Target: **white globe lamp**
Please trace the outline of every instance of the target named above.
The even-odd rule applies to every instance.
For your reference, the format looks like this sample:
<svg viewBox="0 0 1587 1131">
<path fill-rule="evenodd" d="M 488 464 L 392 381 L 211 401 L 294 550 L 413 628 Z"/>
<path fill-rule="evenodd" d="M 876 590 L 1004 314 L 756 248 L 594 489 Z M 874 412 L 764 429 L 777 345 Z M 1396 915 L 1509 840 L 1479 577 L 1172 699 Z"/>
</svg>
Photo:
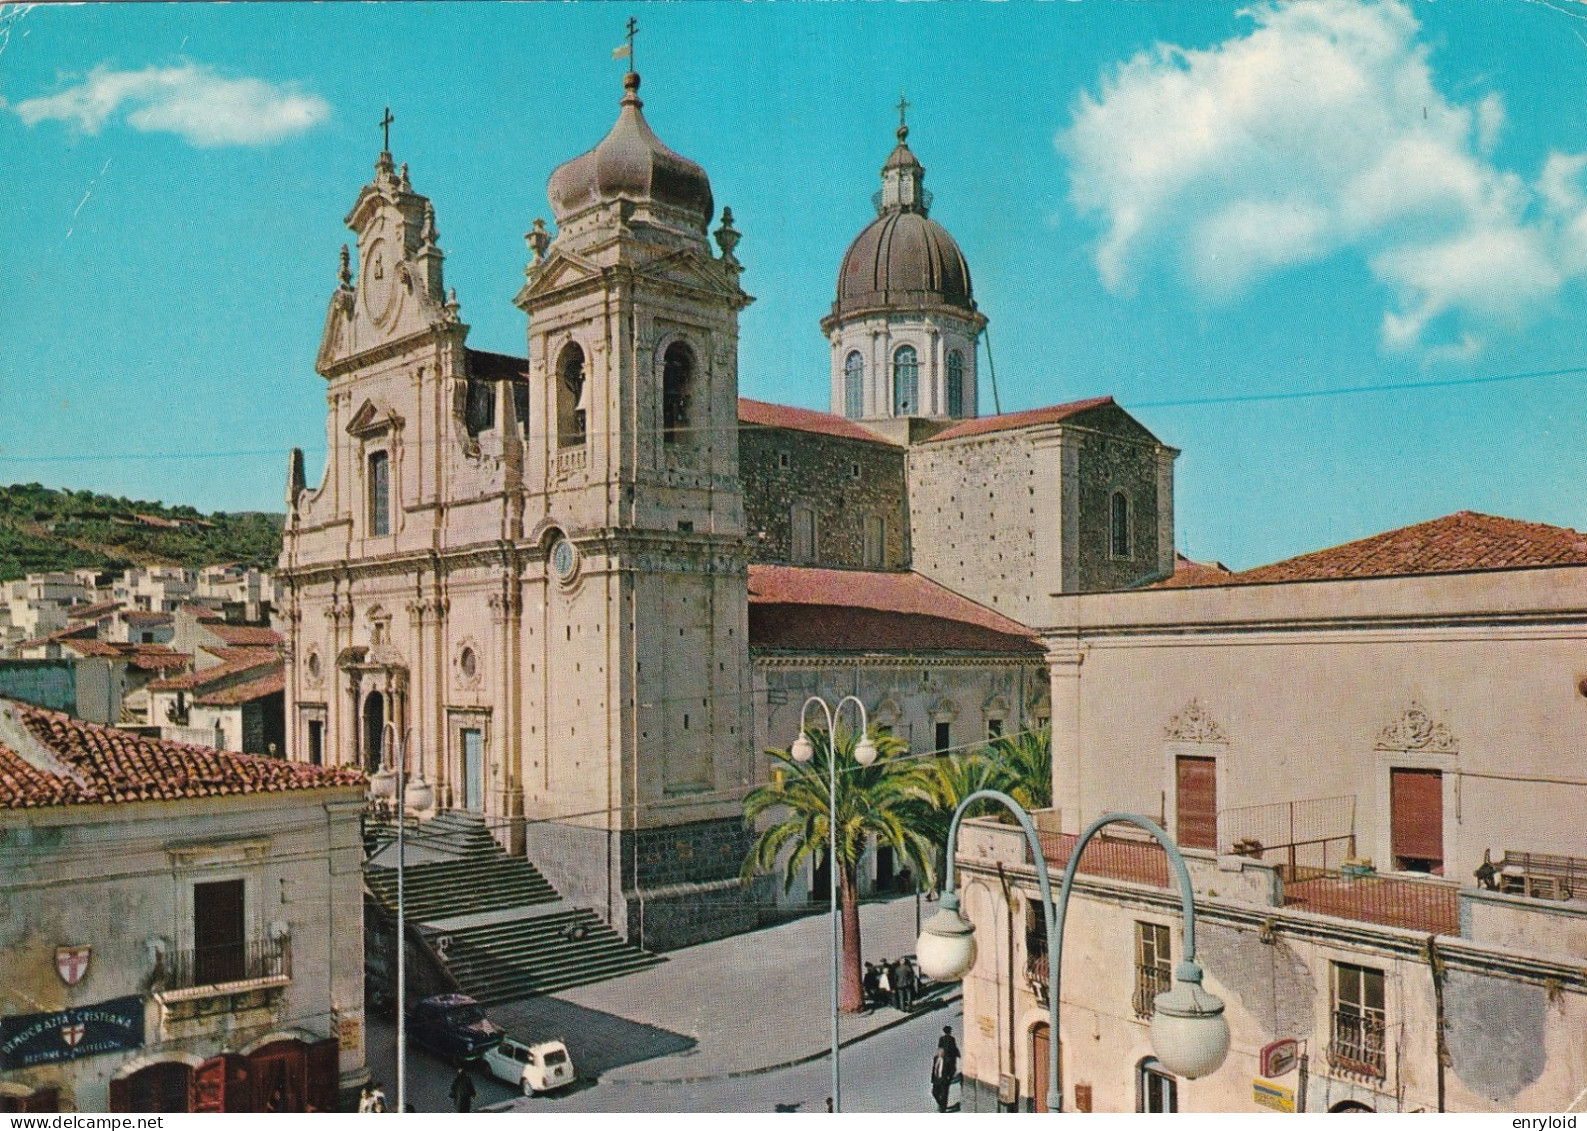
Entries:
<svg viewBox="0 0 1587 1131">
<path fill-rule="evenodd" d="M 1196 962 L 1181 962 L 1176 969 L 1173 988 L 1156 996 L 1150 1033 L 1153 1049 L 1162 1066 L 1171 1074 L 1187 1079 L 1196 1079 L 1209 1075 L 1221 1066 L 1229 1050 L 1230 1034 L 1223 1001 L 1203 988 L 1201 967 Z"/>
<path fill-rule="evenodd" d="M 961 980 L 974 964 L 976 951 L 973 925 L 960 914 L 958 896 L 951 891 L 941 897 L 938 912 L 923 924 L 916 945 L 916 960 L 921 972 L 934 981 L 955 982 Z"/>
<path fill-rule="evenodd" d="M 810 762 L 814 755 L 814 745 L 806 732 L 802 730 L 792 746 L 791 753 L 794 761 L 802 764 Z"/>
<path fill-rule="evenodd" d="M 861 736 L 854 749 L 854 759 L 862 767 L 870 766 L 875 762 L 878 756 L 878 749 L 868 734 Z"/>
</svg>

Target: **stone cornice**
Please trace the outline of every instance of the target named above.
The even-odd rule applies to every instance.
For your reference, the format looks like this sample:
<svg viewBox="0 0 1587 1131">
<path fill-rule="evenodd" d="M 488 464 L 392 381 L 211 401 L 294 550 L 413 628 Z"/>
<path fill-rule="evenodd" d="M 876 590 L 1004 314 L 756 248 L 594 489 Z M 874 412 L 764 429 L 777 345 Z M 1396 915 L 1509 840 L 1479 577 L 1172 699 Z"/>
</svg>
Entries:
<svg viewBox="0 0 1587 1131">
<path fill-rule="evenodd" d="M 932 652 L 928 654 L 885 653 L 796 652 L 756 648 L 752 643 L 749 650 L 752 663 L 769 668 L 848 667 L 891 667 L 910 668 L 933 667 L 961 667 L 1004 668 L 1018 665 L 1039 671 L 1043 664 L 1027 655 L 1012 656 L 1007 654 Z"/>
<path fill-rule="evenodd" d="M 1073 651 L 1079 643 L 1095 645 L 1103 641 L 1121 642 L 1133 637 L 1160 647 L 1162 637 L 1248 637 L 1266 635 L 1287 640 L 1298 634 L 1349 633 L 1351 641 L 1360 642 L 1359 632 L 1401 633 L 1410 630 L 1436 632 L 1495 628 L 1561 630 L 1538 633 L 1546 637 L 1572 638 L 1587 631 L 1587 608 L 1501 612 L 1363 615 L 1359 616 L 1304 616 L 1281 619 L 1268 617 L 1245 620 L 1190 621 L 1163 623 L 1136 622 L 1082 627 L 1038 627 L 1034 630 L 1053 651 Z M 1184 589 L 1164 589 L 1163 593 L 1184 593 Z M 1242 644 L 1261 642 L 1241 639 Z"/>
</svg>

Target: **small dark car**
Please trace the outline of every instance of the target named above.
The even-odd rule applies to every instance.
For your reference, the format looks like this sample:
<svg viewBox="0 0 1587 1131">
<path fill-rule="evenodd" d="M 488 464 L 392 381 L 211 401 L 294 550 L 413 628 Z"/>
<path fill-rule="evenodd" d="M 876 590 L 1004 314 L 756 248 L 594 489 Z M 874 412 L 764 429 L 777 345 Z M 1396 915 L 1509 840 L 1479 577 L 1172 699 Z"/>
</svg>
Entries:
<svg viewBox="0 0 1587 1131">
<path fill-rule="evenodd" d="M 449 1061 L 475 1060 L 503 1040 L 504 1032 L 490 1021 L 473 998 L 460 994 L 446 994 L 423 999 L 410 1010 L 407 1023 L 408 1037 L 420 1046 Z"/>
</svg>

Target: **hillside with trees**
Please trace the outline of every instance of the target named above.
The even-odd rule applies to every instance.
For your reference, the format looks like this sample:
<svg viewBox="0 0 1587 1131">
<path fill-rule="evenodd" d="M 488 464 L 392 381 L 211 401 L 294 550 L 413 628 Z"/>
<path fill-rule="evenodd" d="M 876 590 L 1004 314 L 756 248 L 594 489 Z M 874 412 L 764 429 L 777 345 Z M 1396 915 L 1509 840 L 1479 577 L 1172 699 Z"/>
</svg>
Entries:
<svg viewBox="0 0 1587 1131">
<path fill-rule="evenodd" d="M 84 568 L 119 570 L 133 566 L 174 565 L 195 569 L 205 565 L 233 562 L 264 568 L 273 567 L 279 554 L 284 515 L 254 512 L 204 514 L 189 506 L 172 506 L 81 491 L 49 489 L 35 483 L 0 487 L 0 582 L 33 573 Z"/>
</svg>

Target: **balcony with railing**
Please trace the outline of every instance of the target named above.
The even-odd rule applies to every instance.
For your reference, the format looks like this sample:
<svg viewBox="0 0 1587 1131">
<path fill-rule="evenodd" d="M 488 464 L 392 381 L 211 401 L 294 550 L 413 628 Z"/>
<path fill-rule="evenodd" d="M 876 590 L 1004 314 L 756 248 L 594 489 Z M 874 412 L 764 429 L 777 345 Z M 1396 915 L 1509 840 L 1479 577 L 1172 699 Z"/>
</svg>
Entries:
<svg viewBox="0 0 1587 1131">
<path fill-rule="evenodd" d="M 233 944 L 192 948 L 165 955 L 156 980 L 157 996 L 163 1004 L 228 994 L 245 993 L 285 986 L 291 981 L 291 948 L 288 939 L 258 938 Z"/>
<path fill-rule="evenodd" d="M 1373 1079 L 1383 1079 L 1386 1074 L 1386 1022 L 1383 1014 L 1375 1010 L 1336 1009 L 1332 1016 L 1332 1031 L 1327 1053 L 1330 1065 L 1337 1071 Z"/>
</svg>

